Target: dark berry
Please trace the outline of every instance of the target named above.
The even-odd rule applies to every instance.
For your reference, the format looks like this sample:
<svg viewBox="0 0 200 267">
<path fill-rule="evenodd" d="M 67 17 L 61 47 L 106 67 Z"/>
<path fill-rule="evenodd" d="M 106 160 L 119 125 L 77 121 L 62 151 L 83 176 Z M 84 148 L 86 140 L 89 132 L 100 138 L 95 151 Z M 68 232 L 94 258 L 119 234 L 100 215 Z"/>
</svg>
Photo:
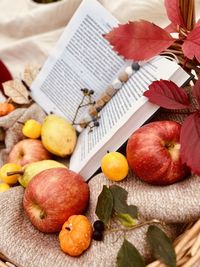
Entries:
<svg viewBox="0 0 200 267">
<path fill-rule="evenodd" d="M 90 90 L 89 93 L 91 95 L 95 94 L 94 93 L 94 90 Z"/>
<path fill-rule="evenodd" d="M 98 118 L 97 117 L 93 117 L 92 120 L 94 122 L 96 122 Z"/>
<path fill-rule="evenodd" d="M 97 121 L 95 121 L 94 124 L 95 127 L 98 127 L 99 126 L 99 122 Z"/>
<path fill-rule="evenodd" d="M 100 231 L 104 231 L 105 230 L 105 226 L 103 222 L 100 220 L 96 220 L 98 221 L 95 221 L 93 225 L 94 229 Z"/>
<path fill-rule="evenodd" d="M 138 71 L 140 69 L 140 65 L 136 62 L 133 62 L 132 65 L 132 69 L 136 71 Z"/>
<path fill-rule="evenodd" d="M 103 237 L 103 233 L 96 230 L 94 230 L 93 233 L 93 239 L 97 241 L 102 241 Z"/>
<path fill-rule="evenodd" d="M 102 109 L 102 107 L 97 107 L 96 110 L 98 112 L 100 112 Z"/>
<path fill-rule="evenodd" d="M 88 94 L 89 90 L 86 88 L 82 88 L 81 90 L 84 94 Z"/>
</svg>

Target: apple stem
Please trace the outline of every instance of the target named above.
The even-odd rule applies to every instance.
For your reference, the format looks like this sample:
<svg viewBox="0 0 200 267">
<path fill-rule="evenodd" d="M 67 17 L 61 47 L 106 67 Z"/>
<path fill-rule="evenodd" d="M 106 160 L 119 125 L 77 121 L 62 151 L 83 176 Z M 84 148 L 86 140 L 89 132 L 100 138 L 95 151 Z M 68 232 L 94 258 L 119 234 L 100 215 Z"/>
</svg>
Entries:
<svg viewBox="0 0 200 267">
<path fill-rule="evenodd" d="M 44 211 L 40 211 L 40 216 L 39 214 L 40 219 L 44 219 L 45 217 L 45 212 Z"/>
<path fill-rule="evenodd" d="M 24 171 L 14 171 L 12 172 L 7 172 L 6 175 L 9 176 L 15 175 L 18 174 L 23 175 L 24 173 Z"/>
</svg>

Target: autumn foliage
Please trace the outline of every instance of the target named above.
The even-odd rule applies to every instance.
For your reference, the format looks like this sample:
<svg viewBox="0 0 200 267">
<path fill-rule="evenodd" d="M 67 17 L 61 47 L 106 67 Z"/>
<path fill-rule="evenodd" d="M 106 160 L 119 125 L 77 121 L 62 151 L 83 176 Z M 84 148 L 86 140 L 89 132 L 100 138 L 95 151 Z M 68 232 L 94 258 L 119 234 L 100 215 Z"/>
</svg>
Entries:
<svg viewBox="0 0 200 267">
<path fill-rule="evenodd" d="M 179 40 L 183 42 L 182 49 L 184 54 L 186 58 L 192 59 L 196 58 L 200 63 L 200 19 L 196 24 L 193 30 L 189 32 L 186 27 L 180 11 L 179 0 L 165 0 L 165 5 L 168 17 L 171 23 L 166 29 L 162 29 L 162 28 L 154 24 L 144 20 L 132 22 L 127 23 L 123 25 L 120 25 L 104 36 L 110 43 L 115 51 L 122 56 L 127 59 L 131 59 L 137 61 L 147 60 L 165 50 L 176 41 Z M 179 33 L 179 38 L 173 38 L 169 32 L 174 32 Z M 180 34 L 180 30 L 186 33 L 183 35 Z"/>
<path fill-rule="evenodd" d="M 187 26 L 181 13 L 180 4 L 180 0 L 165 0 L 164 2 L 168 17 L 171 22 L 165 29 L 163 29 L 152 23 L 143 20 L 134 22 L 130 22 L 112 29 L 109 33 L 105 34 L 104 36 L 110 43 L 115 51 L 126 59 L 130 59 L 136 61 L 140 61 L 147 60 L 160 53 L 176 43 L 181 46 L 184 62 L 183 66 L 184 68 L 188 60 L 193 60 L 193 66 L 200 63 L 200 20 L 196 22 L 195 26 L 190 29 Z M 193 173 L 200 175 L 200 79 L 196 81 L 190 97 L 183 88 L 179 87 L 171 81 L 162 80 L 153 82 L 144 94 L 152 102 L 164 108 L 171 109 L 186 109 L 189 115 L 183 123 L 180 137 L 182 161 L 190 167 Z M 176 33 L 177 38 L 173 38 L 171 33 Z M 191 99 L 193 99 L 192 104 Z"/>
</svg>

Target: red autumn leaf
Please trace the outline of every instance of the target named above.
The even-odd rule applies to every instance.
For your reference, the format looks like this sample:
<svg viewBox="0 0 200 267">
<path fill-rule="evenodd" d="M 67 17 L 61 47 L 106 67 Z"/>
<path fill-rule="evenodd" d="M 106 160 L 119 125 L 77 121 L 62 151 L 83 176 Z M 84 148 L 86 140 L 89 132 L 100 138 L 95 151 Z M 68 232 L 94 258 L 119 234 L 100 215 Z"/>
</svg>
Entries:
<svg viewBox="0 0 200 267">
<path fill-rule="evenodd" d="M 185 27 L 185 24 L 182 16 L 181 13 L 179 2 L 181 2 L 178 0 L 165 0 L 164 2 L 167 13 L 169 19 L 173 24 L 178 25 Z"/>
<path fill-rule="evenodd" d="M 182 46 L 182 51 L 183 49 L 184 54 L 187 58 L 192 59 L 195 57 L 200 63 L 200 24 L 199 26 L 195 26 L 195 28 L 189 33 Z"/>
<path fill-rule="evenodd" d="M 182 162 L 187 164 L 191 169 L 193 173 L 200 175 L 200 124 L 200 114 L 199 112 L 195 112 L 187 117 L 184 122 L 181 129 L 180 139 L 181 147 L 181 156 Z"/>
<path fill-rule="evenodd" d="M 147 21 L 141 20 L 143 21 L 130 22 L 124 25 L 120 25 L 104 36 L 110 43 L 113 47 L 113 49 L 125 58 L 137 61 L 147 60 L 154 56 L 158 54 L 170 46 L 174 41 L 170 34 L 161 28 L 154 24 Z"/>
<path fill-rule="evenodd" d="M 168 32 L 169 33 L 173 33 L 177 32 L 177 27 L 174 23 L 170 23 L 169 25 L 164 28 L 164 30 Z"/>
<path fill-rule="evenodd" d="M 190 104 L 188 96 L 186 92 L 182 88 L 177 86 L 176 84 L 171 81 L 165 80 L 161 80 L 159 81 L 155 81 L 149 86 L 149 90 L 148 90 L 144 92 L 144 96 L 148 97 L 150 102 L 151 102 L 165 108 L 170 109 L 182 109 L 189 108 Z"/>
<path fill-rule="evenodd" d="M 200 77 L 196 82 L 194 87 L 193 90 L 193 95 L 196 99 L 199 105 L 200 108 Z"/>
</svg>

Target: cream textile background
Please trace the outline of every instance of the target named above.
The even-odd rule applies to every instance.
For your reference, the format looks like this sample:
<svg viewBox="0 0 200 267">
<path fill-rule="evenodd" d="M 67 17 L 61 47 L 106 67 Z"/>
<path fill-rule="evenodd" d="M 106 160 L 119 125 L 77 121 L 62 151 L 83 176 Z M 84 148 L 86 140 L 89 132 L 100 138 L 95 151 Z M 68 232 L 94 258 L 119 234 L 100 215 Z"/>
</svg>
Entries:
<svg viewBox="0 0 200 267">
<path fill-rule="evenodd" d="M 51 4 L 37 4 L 29 0 L 19 0 L 15 1 L 11 0 L 0 0 L 0 59 L 2 59 L 15 77 L 19 76 L 23 68 L 26 63 L 36 62 L 43 63 L 58 39 L 64 28 L 81 1 L 82 0 L 63 0 L 59 2 Z M 163 0 L 100 0 L 101 3 L 122 22 L 129 20 L 147 19 L 164 27 L 168 23 L 163 4 Z"/>
</svg>

